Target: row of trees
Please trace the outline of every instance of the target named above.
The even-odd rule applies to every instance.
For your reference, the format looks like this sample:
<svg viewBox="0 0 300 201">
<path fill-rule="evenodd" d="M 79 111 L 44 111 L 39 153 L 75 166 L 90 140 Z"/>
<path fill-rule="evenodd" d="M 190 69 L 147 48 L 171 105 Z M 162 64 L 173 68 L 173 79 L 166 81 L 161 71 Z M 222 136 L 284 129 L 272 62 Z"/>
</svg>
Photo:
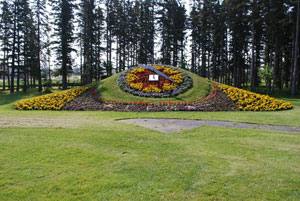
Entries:
<svg viewBox="0 0 300 201">
<path fill-rule="evenodd" d="M 299 57 L 299 42 L 297 41 L 299 37 L 299 30 L 297 31 L 299 24 L 297 4 L 300 1 L 270 0 L 226 0 L 221 4 L 216 0 L 205 0 L 201 1 L 194 1 L 191 14 L 192 44 L 192 70 L 200 74 L 225 83 L 232 84 L 238 87 L 250 85 L 253 90 L 259 86 L 260 82 L 260 78 L 265 77 L 265 81 L 270 91 L 276 89 L 291 88 L 294 96 L 299 86 L 299 67 L 298 63 Z M 259 71 L 263 71 L 263 76 L 259 77 Z"/>
<path fill-rule="evenodd" d="M 19 0 L 10 5 L 8 1 L 2 2 L 1 25 L 1 32 L 0 36 L 1 44 L 1 72 L 3 89 L 6 90 L 6 82 L 12 94 L 16 88 L 18 92 L 22 86 L 23 90 L 26 91 L 29 84 L 35 84 L 36 80 L 41 88 L 41 84 L 40 67 L 37 61 L 39 60 L 39 47 L 40 47 L 38 35 L 35 30 L 34 18 L 34 14 L 30 8 L 28 2 Z"/>
<path fill-rule="evenodd" d="M 198 74 L 220 82 L 234 85 L 238 87 L 250 86 L 254 91 L 263 81 L 270 90 L 288 88 L 294 96 L 299 90 L 299 0 L 192 0 L 189 6 L 185 5 L 179 0 L 49 0 L 37 0 L 30 2 L 26 0 L 2 0 L 0 31 L 1 58 L 0 71 L 3 90 L 9 88 L 12 93 L 21 89 L 25 91 L 30 87 L 37 87 L 42 91 L 42 71 L 48 69 L 47 77 L 51 80 L 50 62 L 54 59 L 57 72 L 62 78 L 62 88 L 68 88 L 68 76 L 72 71 L 74 64 L 79 63 L 82 84 L 90 83 L 94 80 L 100 80 L 102 76 L 110 76 L 115 72 L 119 72 L 130 66 L 140 63 L 158 63 L 169 64 L 189 69 Z"/>
</svg>

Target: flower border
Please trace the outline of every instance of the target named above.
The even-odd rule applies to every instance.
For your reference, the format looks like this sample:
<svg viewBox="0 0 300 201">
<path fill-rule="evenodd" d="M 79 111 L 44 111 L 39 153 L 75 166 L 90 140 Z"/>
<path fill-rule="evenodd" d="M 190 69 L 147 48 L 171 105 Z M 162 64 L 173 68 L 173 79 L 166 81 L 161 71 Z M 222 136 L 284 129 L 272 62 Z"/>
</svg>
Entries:
<svg viewBox="0 0 300 201">
<path fill-rule="evenodd" d="M 227 96 L 229 98 L 236 104 L 238 109 L 244 111 L 276 111 L 293 109 L 293 105 L 290 102 L 282 100 L 276 99 L 267 95 L 258 94 L 256 93 L 241 89 L 223 84 L 219 84 L 218 86 L 220 90 L 224 92 Z"/>
</svg>

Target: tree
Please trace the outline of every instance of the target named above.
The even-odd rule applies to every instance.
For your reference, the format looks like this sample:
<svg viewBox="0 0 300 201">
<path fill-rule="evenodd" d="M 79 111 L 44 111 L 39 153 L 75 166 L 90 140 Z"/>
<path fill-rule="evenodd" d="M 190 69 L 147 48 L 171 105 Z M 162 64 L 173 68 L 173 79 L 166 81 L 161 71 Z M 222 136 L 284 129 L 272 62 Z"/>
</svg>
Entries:
<svg viewBox="0 0 300 201">
<path fill-rule="evenodd" d="M 241 87 L 251 86 L 253 91 L 261 84 L 262 77 L 258 73 L 267 66 L 268 78 L 267 87 L 273 91 L 279 89 L 290 88 L 291 94 L 296 95 L 299 89 L 300 74 L 299 65 L 299 1 L 293 0 L 222 0 L 192 0 L 191 11 L 188 18 L 183 2 L 179 0 L 82 0 L 49 0 L 52 11 L 53 21 L 48 26 L 45 5 L 47 0 L 37 0 L 29 3 L 29 0 L 1 0 L 0 29 L 0 74 L 2 81 L 2 89 L 9 87 L 11 94 L 21 89 L 25 91 L 30 87 L 37 87 L 42 91 L 42 82 L 41 69 L 46 66 L 48 70 L 48 79 L 51 80 L 50 62 L 52 57 L 50 47 L 53 47 L 56 57 L 56 63 L 59 67 L 57 72 L 62 76 L 62 84 L 64 89 L 68 87 L 68 76 L 72 71 L 73 59 L 72 54 L 76 49 L 80 49 L 80 60 L 82 84 L 87 84 L 100 79 L 102 75 L 110 76 L 115 72 L 120 72 L 133 65 L 140 63 L 153 63 L 158 62 L 186 68 L 200 75 L 216 81 Z M 76 38 L 73 32 L 78 33 L 75 28 L 79 28 L 78 43 L 74 43 Z M 159 54 L 155 54 L 155 47 L 159 41 Z M 52 37 L 48 36 L 50 32 L 54 33 Z"/>
<path fill-rule="evenodd" d="M 296 28 L 295 37 L 294 54 L 294 58 L 292 72 L 291 89 L 291 93 L 294 97 L 297 93 L 299 81 L 299 45 L 300 23 L 300 1 L 298 0 L 297 7 L 297 15 Z"/>
<path fill-rule="evenodd" d="M 211 35 L 212 33 L 211 39 L 212 37 L 211 46 L 212 51 L 211 56 L 211 64 L 210 75 L 211 79 L 221 82 L 225 82 L 229 80 L 227 76 L 229 72 L 228 70 L 227 45 L 227 32 L 226 15 L 224 7 L 219 2 L 215 2 L 212 6 L 212 11 L 211 18 L 210 18 L 212 22 L 211 30 L 212 28 Z"/>
<path fill-rule="evenodd" d="M 161 6 L 161 10 L 159 12 L 160 18 L 159 16 L 159 21 L 161 25 L 160 31 L 161 33 L 161 37 L 162 43 L 161 48 L 162 60 L 161 58 L 162 63 L 169 64 L 173 64 L 171 65 L 177 66 L 178 62 L 178 58 L 179 52 L 184 52 L 184 44 L 186 25 L 186 12 L 185 8 L 180 1 L 170 0 L 163 2 L 159 4 Z"/>
<path fill-rule="evenodd" d="M 76 6 L 73 0 L 50 0 L 53 12 L 54 21 L 53 26 L 55 27 L 53 37 L 56 39 L 52 42 L 55 46 L 54 49 L 56 53 L 57 57 L 57 64 L 61 66 L 60 71 L 61 76 L 62 74 L 62 88 L 65 89 L 68 87 L 68 82 L 67 78 L 68 74 L 72 69 L 72 62 L 71 53 L 76 50 L 72 47 L 74 40 L 73 32 L 74 28 L 73 22 L 74 16 L 74 9 Z"/>
<path fill-rule="evenodd" d="M 34 5 L 35 13 L 36 24 L 37 34 L 37 71 L 38 85 L 39 91 L 42 91 L 42 82 L 41 69 L 41 65 L 42 61 L 41 61 L 43 49 L 44 46 L 42 42 L 42 38 L 46 36 L 42 33 L 45 33 L 46 29 L 45 18 L 46 18 L 45 14 L 45 10 L 46 0 L 36 0 Z"/>
<path fill-rule="evenodd" d="M 80 36 L 82 37 L 81 39 L 83 46 L 83 56 L 82 77 L 82 83 L 85 84 L 91 83 L 93 79 L 94 69 L 94 59 L 93 57 L 94 47 L 93 45 L 95 41 L 94 33 L 95 23 L 95 4 L 94 0 L 81 0 L 80 9 L 80 24 L 81 32 Z"/>
<path fill-rule="evenodd" d="M 262 1 L 260 0 L 253 0 L 251 4 L 251 8 L 252 12 L 251 16 L 251 26 L 252 30 L 251 31 L 252 37 L 251 52 L 252 56 L 251 63 L 251 89 L 254 90 L 258 87 L 259 83 L 259 78 L 258 73 L 260 65 L 261 55 L 262 46 L 263 30 L 263 26 Z"/>
<path fill-rule="evenodd" d="M 28 4 L 24 5 L 28 5 L 28 6 L 25 6 L 25 11 L 26 15 L 23 17 L 24 21 L 24 26 L 23 30 L 24 40 L 22 47 L 23 59 L 22 63 L 23 69 L 22 68 L 23 74 L 23 91 L 25 91 L 26 92 L 29 87 L 29 81 L 30 77 L 37 78 L 38 80 L 38 87 L 40 92 L 42 89 L 41 73 L 40 62 L 40 55 L 39 57 L 40 51 L 40 42 L 38 38 L 38 33 L 37 35 L 35 24 L 34 26 L 33 14 L 30 8 Z"/>
<path fill-rule="evenodd" d="M 233 79 L 233 84 L 237 87 L 241 87 L 243 83 L 247 82 L 246 72 L 247 68 L 246 57 L 248 52 L 249 32 L 249 1 L 241 0 L 231 0 L 229 1 L 225 1 L 225 5 L 227 10 L 228 18 L 228 24 L 230 32 L 231 37 L 230 44 L 230 62 L 231 66 L 230 67 Z"/>
<path fill-rule="evenodd" d="M 1 2 L 1 11 L 2 9 L 0 23 L 1 33 L 0 35 L 2 56 L 1 62 L 2 72 L 2 90 L 6 90 L 6 77 L 7 79 L 9 84 L 10 80 L 9 71 L 9 52 L 11 51 L 10 46 L 11 46 L 11 42 L 10 40 L 12 32 L 11 33 L 12 25 L 12 14 L 10 9 L 11 9 L 9 4 L 6 0 Z"/>
<path fill-rule="evenodd" d="M 93 32 L 94 40 L 94 46 L 93 55 L 94 61 L 93 61 L 95 68 L 95 77 L 98 82 L 100 80 L 103 73 L 102 70 L 103 72 L 104 65 L 102 68 L 102 61 L 101 57 L 103 52 L 102 42 L 103 36 L 103 27 L 104 17 L 102 9 L 99 5 L 95 9 L 95 15 L 94 13 L 95 18 L 94 27 L 93 25 L 94 33 Z M 110 73 L 106 73 L 107 75 Z"/>
<path fill-rule="evenodd" d="M 106 42 L 106 63 L 105 61 L 106 66 L 111 66 L 112 68 L 112 53 L 113 33 L 113 29 L 115 22 L 115 15 L 113 10 L 114 8 L 112 1 L 113 0 L 105 0 L 106 14 L 105 22 L 106 24 L 106 32 L 105 36 Z M 111 75 L 110 73 L 107 75 Z M 111 71 L 106 71 L 109 72 Z"/>
</svg>

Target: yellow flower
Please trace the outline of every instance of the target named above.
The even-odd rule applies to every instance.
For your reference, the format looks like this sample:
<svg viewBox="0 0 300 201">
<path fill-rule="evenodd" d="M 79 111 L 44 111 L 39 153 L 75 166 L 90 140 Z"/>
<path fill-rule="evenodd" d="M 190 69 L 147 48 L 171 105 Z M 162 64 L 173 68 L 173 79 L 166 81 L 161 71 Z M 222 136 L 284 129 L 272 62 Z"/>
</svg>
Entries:
<svg viewBox="0 0 300 201">
<path fill-rule="evenodd" d="M 89 88 L 87 87 L 78 87 L 80 88 L 75 88 L 63 91 L 50 94 L 36 97 L 19 101 L 15 104 L 15 108 L 19 110 L 61 110 L 65 105 L 67 103 L 73 100 L 78 96 L 85 92 Z"/>
<path fill-rule="evenodd" d="M 278 100 L 269 96 L 255 93 L 229 86 L 228 85 L 220 84 L 219 87 L 228 97 L 229 98 L 237 104 L 237 106 L 240 110 L 249 111 L 272 111 L 281 110 L 292 109 L 293 105 L 289 102 L 284 101 L 282 100 Z"/>
<path fill-rule="evenodd" d="M 165 91 L 170 91 L 176 89 L 176 85 L 167 83 L 164 83 L 163 87 L 161 88 Z"/>
<path fill-rule="evenodd" d="M 160 93 L 161 91 L 161 89 L 160 89 L 154 85 L 151 85 L 147 86 L 147 87 L 143 89 L 143 92 L 149 93 L 150 92 Z"/>
</svg>

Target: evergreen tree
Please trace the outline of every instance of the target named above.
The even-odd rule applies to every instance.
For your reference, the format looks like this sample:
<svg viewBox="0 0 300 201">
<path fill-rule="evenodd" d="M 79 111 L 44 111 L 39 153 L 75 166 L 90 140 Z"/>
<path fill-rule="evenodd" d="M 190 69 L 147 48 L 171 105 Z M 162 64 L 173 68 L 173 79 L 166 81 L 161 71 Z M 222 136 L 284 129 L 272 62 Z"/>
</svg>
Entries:
<svg viewBox="0 0 300 201">
<path fill-rule="evenodd" d="M 177 66 L 178 62 L 178 58 L 179 52 L 183 51 L 184 47 L 185 34 L 186 26 L 186 12 L 185 8 L 180 1 L 173 0 L 169 0 L 159 3 L 161 7 L 159 14 L 159 21 L 161 25 L 160 28 L 162 44 L 161 47 L 161 51 L 162 57 L 161 62 L 167 64 L 171 64 Z"/>
<path fill-rule="evenodd" d="M 291 93 L 294 97 L 296 95 L 299 88 L 299 84 L 300 80 L 299 79 L 299 48 L 300 26 L 300 1 L 298 1 L 297 4 L 297 9 L 295 9 L 297 14 L 296 26 L 295 31 L 295 35 L 294 54 L 292 71 L 291 88 Z"/>
<path fill-rule="evenodd" d="M 13 24 L 11 32 L 12 32 L 12 39 L 10 56 L 11 60 L 10 79 L 10 92 L 14 94 L 15 88 L 15 80 L 16 82 L 16 91 L 19 91 L 21 86 L 21 78 L 25 86 L 23 89 L 25 92 L 27 88 L 27 82 L 26 82 L 29 78 L 31 72 L 35 72 L 35 65 L 30 66 L 25 62 L 30 59 L 31 59 L 31 55 L 27 54 L 27 52 L 29 45 L 33 46 L 36 41 L 32 37 L 29 41 L 28 39 L 32 34 L 35 30 L 33 24 L 34 24 L 31 9 L 27 0 L 15 0 L 13 3 L 13 10 L 12 14 Z M 35 75 L 31 75 L 35 80 Z M 36 49 L 32 49 L 29 51 L 33 51 Z"/>
<path fill-rule="evenodd" d="M 72 60 L 71 53 L 75 51 L 73 47 L 74 38 L 73 33 L 74 27 L 73 23 L 74 15 L 74 10 L 76 6 L 74 0 L 50 0 L 53 12 L 54 21 L 53 26 L 55 27 L 54 30 L 53 38 L 56 38 L 53 42 L 55 51 L 57 56 L 57 64 L 61 66 L 60 71 L 59 71 L 62 76 L 62 86 L 65 90 L 68 86 L 68 75 L 72 70 Z"/>
<path fill-rule="evenodd" d="M 103 75 L 104 65 L 103 67 L 101 56 L 102 58 L 103 52 L 102 41 L 104 32 L 103 29 L 104 15 L 101 7 L 99 6 L 98 5 L 95 9 L 95 20 L 93 28 L 94 30 L 93 36 L 94 38 L 94 47 L 93 54 L 94 61 L 93 61 L 95 68 L 96 73 L 95 74 L 95 78 L 98 82 L 100 80 L 102 75 Z M 106 74 L 109 74 L 107 71 Z"/>
<path fill-rule="evenodd" d="M 248 81 L 246 74 L 248 66 L 246 57 L 249 49 L 248 47 L 249 39 L 249 5 L 249 1 L 241 0 L 231 0 L 229 1 L 225 1 L 225 5 L 227 10 L 228 18 L 228 24 L 230 32 L 231 37 L 230 44 L 230 68 L 233 79 L 233 83 L 235 87 L 240 87 Z"/>
<path fill-rule="evenodd" d="M 262 11 L 263 1 L 261 0 L 253 0 L 251 4 L 251 8 L 252 12 L 251 16 L 251 36 L 252 39 L 251 44 L 251 52 L 252 56 L 251 63 L 251 89 L 254 90 L 258 87 L 259 83 L 258 71 L 261 63 L 261 52 L 262 48 L 263 30 L 263 15 Z"/>
<path fill-rule="evenodd" d="M 45 21 L 46 17 L 45 8 L 46 4 L 46 0 L 36 0 L 33 6 L 34 6 L 35 12 L 36 27 L 37 31 L 37 71 L 38 85 L 39 91 L 42 91 L 42 82 L 41 69 L 41 65 L 42 61 L 41 60 L 43 52 L 43 47 L 44 47 L 42 39 L 43 38 L 45 37 L 46 27 L 46 23 Z"/>
<path fill-rule="evenodd" d="M 1 5 L 1 9 L 0 30 L 1 49 L 2 53 L 1 64 L 0 70 L 1 68 L 2 78 L 2 90 L 6 90 L 6 85 L 7 81 L 9 86 L 10 83 L 9 68 L 9 54 L 11 50 L 11 44 L 12 24 L 12 20 L 11 5 L 9 5 L 8 1 L 4 0 L 6 1 L 2 1 Z"/>
<path fill-rule="evenodd" d="M 93 46 L 95 41 L 94 36 L 95 16 L 94 11 L 95 13 L 95 4 L 94 0 L 81 0 L 80 9 L 81 10 L 80 15 L 80 24 L 81 32 L 80 36 L 82 37 L 81 39 L 83 46 L 83 57 L 82 76 L 82 80 L 83 84 L 87 84 L 92 82 L 93 78 L 94 70 L 94 62 L 93 64 L 94 59 L 93 56 L 94 48 Z"/>
</svg>

